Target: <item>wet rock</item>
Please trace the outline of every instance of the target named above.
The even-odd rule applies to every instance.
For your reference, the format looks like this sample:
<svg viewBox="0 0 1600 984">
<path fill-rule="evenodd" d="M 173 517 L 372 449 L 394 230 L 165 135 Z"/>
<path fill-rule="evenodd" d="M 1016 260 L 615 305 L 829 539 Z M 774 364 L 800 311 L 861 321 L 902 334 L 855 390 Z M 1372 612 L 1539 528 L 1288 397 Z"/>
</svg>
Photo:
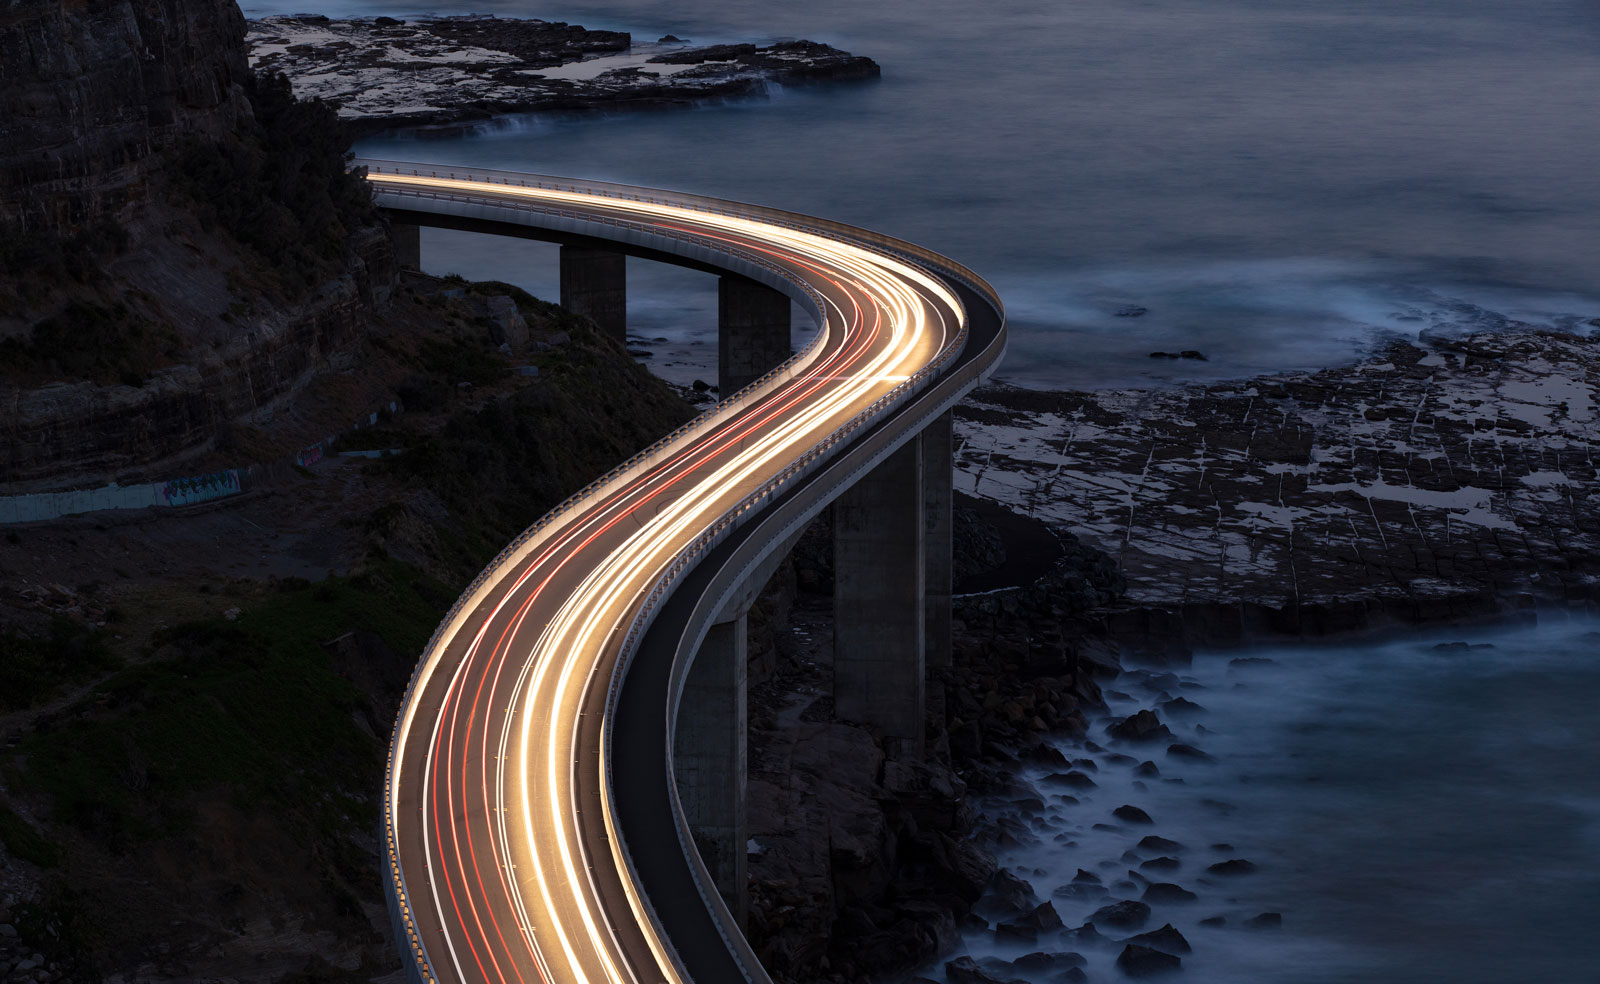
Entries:
<svg viewBox="0 0 1600 984">
<path fill-rule="evenodd" d="M 1143 901 L 1123 900 L 1097 909 L 1089 918 L 1089 922 L 1096 925 L 1105 925 L 1118 928 L 1142 928 L 1148 920 L 1152 909 Z"/>
<path fill-rule="evenodd" d="M 1106 732 L 1114 737 L 1135 741 L 1143 741 L 1172 737 L 1171 733 L 1152 710 L 1142 709 L 1136 713 L 1107 727 Z"/>
<path fill-rule="evenodd" d="M 1158 777 L 1160 773 L 1158 768 L 1153 761 L 1147 760 L 1140 763 L 1135 770 L 1135 774 L 1142 777 Z"/>
<path fill-rule="evenodd" d="M 1201 361 L 1208 361 L 1206 356 L 1197 350 L 1182 350 L 1179 354 L 1180 358 Z"/>
<path fill-rule="evenodd" d="M 1174 883 L 1151 883 L 1145 890 L 1142 898 L 1144 902 L 1159 904 L 1180 903 L 1196 901 L 1199 897 L 1194 893 Z"/>
<path fill-rule="evenodd" d="M 1214 928 L 1226 925 L 1226 917 L 1219 915 L 1206 917 L 1198 921 L 1200 925 Z"/>
<path fill-rule="evenodd" d="M 1098 765 L 1093 759 L 1083 758 L 1072 760 L 1070 764 L 1078 769 L 1088 772 L 1098 772 Z"/>
<path fill-rule="evenodd" d="M 1010 869 L 1002 868 L 995 873 L 989 884 L 988 893 L 989 908 L 993 911 L 1000 911 L 1018 914 L 1032 911 L 1040 902 L 1031 884 L 1014 873 Z"/>
<path fill-rule="evenodd" d="M 1139 841 L 1137 846 L 1142 850 L 1155 851 L 1165 853 L 1179 852 L 1184 849 L 1183 845 L 1179 842 L 1156 835 L 1147 835 Z"/>
<path fill-rule="evenodd" d="M 1081 946 L 1105 946 L 1113 942 L 1098 931 L 1091 920 L 1076 928 L 1064 930 L 1061 936 L 1064 941 Z"/>
<path fill-rule="evenodd" d="M 1064 754 L 1054 745 L 1041 741 L 1024 750 L 1020 757 L 1025 760 L 1050 766 L 1067 766 L 1071 764 Z"/>
<path fill-rule="evenodd" d="M 1126 878 L 1118 880 L 1111 885 L 1111 891 L 1124 895 L 1131 895 L 1137 893 L 1141 886 L 1131 879 Z"/>
<path fill-rule="evenodd" d="M 1236 858 L 1208 865 L 1207 871 L 1214 874 L 1228 876 L 1234 876 L 1252 873 L 1256 870 L 1256 865 L 1249 860 Z"/>
<path fill-rule="evenodd" d="M 1190 953 L 1192 949 L 1186 938 L 1174 927 L 1169 922 L 1158 929 L 1131 937 L 1126 942 L 1140 945 L 1172 954 L 1181 954 Z"/>
<path fill-rule="evenodd" d="M 1114 316 L 1119 317 L 1128 317 L 1130 318 L 1142 316 L 1149 312 L 1147 308 L 1139 305 L 1127 305 L 1114 312 Z M 1597 319 L 1597 323 L 1600 323 L 1600 319 Z"/>
<path fill-rule="evenodd" d="M 1139 866 L 1141 870 L 1160 871 L 1170 871 L 1179 869 L 1182 863 L 1179 859 L 1168 856 L 1162 856 L 1142 862 Z"/>
<path fill-rule="evenodd" d="M 1077 884 L 1088 883 L 1097 885 L 1102 884 L 1102 879 L 1096 874 L 1079 867 L 1071 882 Z"/>
<path fill-rule="evenodd" d="M 1117 966 L 1130 977 L 1141 978 L 1157 976 L 1181 970 L 1182 963 L 1179 957 L 1142 945 L 1130 943 L 1126 945 L 1117 958 Z"/>
<path fill-rule="evenodd" d="M 1244 925 L 1249 928 L 1256 929 L 1274 929 L 1281 928 L 1282 922 L 1282 915 L 1277 912 L 1264 912 L 1245 920 Z"/>
<path fill-rule="evenodd" d="M 1180 696 L 1160 704 L 1162 711 L 1170 717 L 1177 716 L 1189 716 L 1206 713 L 1206 708 L 1199 704 L 1188 700 Z"/>
<path fill-rule="evenodd" d="M 1200 749 L 1185 743 L 1175 743 L 1168 746 L 1167 751 L 1167 756 L 1193 761 L 1210 763 L 1216 761 L 1213 757 Z"/>
<path fill-rule="evenodd" d="M 1138 762 L 1137 758 L 1121 753 L 1112 753 L 1106 757 L 1107 764 L 1122 765 L 1132 765 Z"/>
<path fill-rule="evenodd" d="M 1153 820 L 1146 811 L 1137 807 L 1125 804 L 1113 810 L 1113 815 L 1119 819 L 1129 823 L 1142 824 L 1152 824 Z"/>
<path fill-rule="evenodd" d="M 1154 351 L 1149 354 L 1149 358 L 1154 359 L 1166 359 L 1175 360 L 1180 357 L 1178 353 L 1161 351 Z"/>
<path fill-rule="evenodd" d="M 1004 980 L 990 974 L 969 956 L 961 956 L 945 964 L 946 975 L 951 984 L 1004 984 Z"/>
</svg>

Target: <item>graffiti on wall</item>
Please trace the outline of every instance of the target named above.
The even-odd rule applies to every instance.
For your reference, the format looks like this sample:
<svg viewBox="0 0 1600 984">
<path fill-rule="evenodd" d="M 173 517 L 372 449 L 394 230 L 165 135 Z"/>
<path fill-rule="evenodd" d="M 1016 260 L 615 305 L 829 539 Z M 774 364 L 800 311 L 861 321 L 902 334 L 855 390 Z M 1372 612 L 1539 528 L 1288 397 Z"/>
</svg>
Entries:
<svg viewBox="0 0 1600 984">
<path fill-rule="evenodd" d="M 177 479 L 166 482 L 162 489 L 162 496 L 168 506 L 178 506 L 207 501 L 239 493 L 242 489 L 238 471 L 233 468 L 204 475 Z"/>
<path fill-rule="evenodd" d="M 296 464 L 302 467 L 308 467 L 321 461 L 323 457 L 323 441 L 297 451 L 295 460 Z"/>
</svg>

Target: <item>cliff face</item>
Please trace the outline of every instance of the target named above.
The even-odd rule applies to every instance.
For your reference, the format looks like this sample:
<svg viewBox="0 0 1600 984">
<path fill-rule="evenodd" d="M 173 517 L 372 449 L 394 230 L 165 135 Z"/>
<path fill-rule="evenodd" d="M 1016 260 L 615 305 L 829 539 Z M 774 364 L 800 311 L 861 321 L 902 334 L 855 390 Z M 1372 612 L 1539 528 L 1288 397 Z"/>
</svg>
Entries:
<svg viewBox="0 0 1600 984">
<path fill-rule="evenodd" d="M 249 110 L 242 85 L 248 77 L 242 15 L 231 0 L 10 0 L 0 19 L 0 218 L 67 226 L 119 210 L 142 195 L 144 178 L 161 159 L 161 151 L 184 134 L 221 135 Z"/>
<path fill-rule="evenodd" d="M 243 17 L 232 0 L 13 0 L 0 15 L 0 348 L 0 488 L 22 492 L 182 473 L 184 460 L 211 448 L 229 421 L 267 422 L 317 374 L 347 364 L 396 276 L 392 253 L 362 189 L 342 174 L 343 140 L 331 110 L 294 103 L 284 86 L 256 82 L 247 65 Z"/>
</svg>

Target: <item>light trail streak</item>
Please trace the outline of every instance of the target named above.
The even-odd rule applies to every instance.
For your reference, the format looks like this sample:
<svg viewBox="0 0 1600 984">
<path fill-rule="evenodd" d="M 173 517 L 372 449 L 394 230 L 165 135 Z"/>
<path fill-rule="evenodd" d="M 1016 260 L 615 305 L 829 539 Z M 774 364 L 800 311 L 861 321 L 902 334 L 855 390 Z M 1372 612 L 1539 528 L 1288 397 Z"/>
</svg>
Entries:
<svg viewBox="0 0 1600 984">
<path fill-rule="evenodd" d="M 461 615 L 422 669 L 396 731 L 389 809 L 404 869 L 427 880 L 427 898 L 410 893 L 417 930 L 436 967 L 463 981 L 618 984 L 684 984 L 676 952 L 649 916 L 651 905 L 632 882 L 609 803 L 604 748 L 606 697 L 623 660 L 622 643 L 646 599 L 685 549 L 702 540 L 744 499 L 960 342 L 965 312 L 946 284 L 907 261 L 847 242 L 752 219 L 657 203 L 462 179 L 374 173 L 368 176 L 382 191 L 453 196 L 576 213 L 597 222 L 626 221 L 767 260 L 817 291 L 826 303 L 820 348 L 789 380 L 776 380 L 743 404 L 719 407 L 704 430 L 687 435 L 660 460 L 623 479 L 567 515 L 501 575 L 477 610 Z"/>
</svg>

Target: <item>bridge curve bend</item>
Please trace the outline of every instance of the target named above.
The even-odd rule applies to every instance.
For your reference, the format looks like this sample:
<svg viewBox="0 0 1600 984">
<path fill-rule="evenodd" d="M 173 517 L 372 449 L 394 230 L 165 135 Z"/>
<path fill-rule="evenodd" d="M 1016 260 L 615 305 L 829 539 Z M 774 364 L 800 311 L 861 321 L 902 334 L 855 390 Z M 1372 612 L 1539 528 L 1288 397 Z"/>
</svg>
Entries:
<svg viewBox="0 0 1600 984">
<path fill-rule="evenodd" d="M 579 980 L 628 984 L 769 980 L 716 891 L 693 846 L 672 779 L 672 741 L 685 675 L 721 603 L 787 537 L 991 373 L 1006 347 L 1003 308 L 996 293 L 972 271 L 921 247 L 843 224 L 759 206 L 645 188 L 514 173 L 360 159 L 380 207 L 418 225 L 460 223 L 540 238 L 599 240 L 671 262 L 741 274 L 789 294 L 817 319 L 820 329 L 805 350 L 587 487 L 513 540 L 461 595 L 429 642 L 403 698 L 391 745 L 384 804 L 390 909 L 411 977 L 416 982 Z"/>
</svg>

